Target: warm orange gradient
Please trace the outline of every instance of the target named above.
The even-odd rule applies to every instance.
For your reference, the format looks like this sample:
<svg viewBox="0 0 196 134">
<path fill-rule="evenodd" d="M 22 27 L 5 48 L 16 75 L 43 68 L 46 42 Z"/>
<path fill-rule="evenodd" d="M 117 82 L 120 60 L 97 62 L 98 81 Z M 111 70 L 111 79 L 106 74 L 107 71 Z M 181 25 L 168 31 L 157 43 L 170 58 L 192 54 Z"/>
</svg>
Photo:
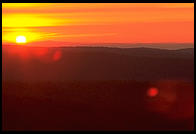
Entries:
<svg viewBox="0 0 196 134">
<path fill-rule="evenodd" d="M 29 43 L 39 42 L 53 40 L 51 41 L 56 41 L 76 43 L 194 43 L 194 3 L 95 3 L 97 4 L 91 3 L 2 3 L 2 39 L 3 43 L 14 43 L 17 36 L 22 35 L 26 37 Z M 47 45 L 45 42 L 43 45 Z"/>
</svg>

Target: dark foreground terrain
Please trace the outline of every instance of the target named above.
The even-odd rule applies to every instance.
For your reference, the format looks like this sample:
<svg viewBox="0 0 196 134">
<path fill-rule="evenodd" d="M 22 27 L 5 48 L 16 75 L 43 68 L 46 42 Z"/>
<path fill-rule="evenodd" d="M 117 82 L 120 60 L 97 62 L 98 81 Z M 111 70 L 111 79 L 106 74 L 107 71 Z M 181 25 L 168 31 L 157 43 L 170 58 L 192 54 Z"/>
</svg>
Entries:
<svg viewBox="0 0 196 134">
<path fill-rule="evenodd" d="M 131 49 L 95 48 L 25 48 L 13 47 L 3 47 L 3 77 L 2 90 L 3 104 L 3 130 L 143 130 L 194 130 L 194 71 L 193 49 L 173 50 L 166 50 L 139 48 Z M 157 88 L 157 94 L 149 94 L 151 88 Z"/>
<path fill-rule="evenodd" d="M 185 82 L 165 81 L 152 84 L 145 82 L 132 82 L 109 81 L 105 82 L 81 82 L 53 83 L 6 83 L 3 84 L 3 129 L 6 130 L 193 130 L 194 104 L 194 91 L 193 84 Z M 150 87 L 156 87 L 160 90 L 158 96 L 152 97 L 148 96 L 147 92 Z"/>
</svg>

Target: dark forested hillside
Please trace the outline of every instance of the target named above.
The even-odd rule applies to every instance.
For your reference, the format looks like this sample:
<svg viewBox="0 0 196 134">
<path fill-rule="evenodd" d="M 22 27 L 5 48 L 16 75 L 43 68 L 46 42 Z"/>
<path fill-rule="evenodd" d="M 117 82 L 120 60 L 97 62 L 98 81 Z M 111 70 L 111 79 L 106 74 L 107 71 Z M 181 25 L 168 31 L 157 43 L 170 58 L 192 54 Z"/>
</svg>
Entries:
<svg viewBox="0 0 196 134">
<path fill-rule="evenodd" d="M 177 79 L 193 81 L 194 63 L 194 53 L 193 49 L 170 50 L 166 50 L 145 48 L 132 48 L 128 49 L 110 48 L 77 47 L 75 48 L 46 48 L 16 47 L 11 46 L 7 47 L 3 47 L 3 80 L 7 80 L 11 81 L 14 80 L 36 81 L 36 80 L 43 81 L 54 81 L 77 80 L 144 80 L 171 79 Z M 56 61 L 54 59 L 56 55 Z"/>
</svg>

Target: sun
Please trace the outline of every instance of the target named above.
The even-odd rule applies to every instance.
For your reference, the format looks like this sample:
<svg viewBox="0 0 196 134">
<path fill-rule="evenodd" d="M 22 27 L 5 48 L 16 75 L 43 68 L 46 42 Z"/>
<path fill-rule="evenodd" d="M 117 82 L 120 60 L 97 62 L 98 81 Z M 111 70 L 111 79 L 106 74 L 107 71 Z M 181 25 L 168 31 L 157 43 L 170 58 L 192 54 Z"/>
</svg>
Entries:
<svg viewBox="0 0 196 134">
<path fill-rule="evenodd" d="M 16 39 L 16 43 L 26 43 L 26 37 L 24 36 L 17 36 Z"/>
</svg>

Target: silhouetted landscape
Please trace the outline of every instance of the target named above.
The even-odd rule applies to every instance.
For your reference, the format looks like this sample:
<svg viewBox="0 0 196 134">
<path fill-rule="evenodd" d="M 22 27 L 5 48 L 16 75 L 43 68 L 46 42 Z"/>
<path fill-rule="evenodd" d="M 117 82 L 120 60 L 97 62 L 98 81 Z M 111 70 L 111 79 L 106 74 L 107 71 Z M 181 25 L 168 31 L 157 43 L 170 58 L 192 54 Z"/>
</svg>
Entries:
<svg viewBox="0 0 196 134">
<path fill-rule="evenodd" d="M 3 129 L 6 130 L 194 130 L 194 48 L 188 48 L 173 50 L 150 48 L 140 47 L 142 48 L 123 48 L 101 47 L 45 47 L 11 46 L 2 46 L 2 58 L 3 120 Z M 157 96 L 148 96 L 148 90 L 153 87 L 159 90 Z"/>
<path fill-rule="evenodd" d="M 138 80 L 149 81 L 163 79 L 177 79 L 193 81 L 194 75 L 194 48 L 187 49 L 171 50 L 162 49 L 140 48 L 125 48 L 127 49 L 100 47 L 69 47 L 55 48 L 31 47 L 9 46 L 5 46 L 3 49 L 3 76 L 4 80 L 13 81 L 11 80 L 18 81 L 55 81 L 78 80 L 91 80 Z M 58 54 L 55 61 L 56 52 Z"/>
</svg>

